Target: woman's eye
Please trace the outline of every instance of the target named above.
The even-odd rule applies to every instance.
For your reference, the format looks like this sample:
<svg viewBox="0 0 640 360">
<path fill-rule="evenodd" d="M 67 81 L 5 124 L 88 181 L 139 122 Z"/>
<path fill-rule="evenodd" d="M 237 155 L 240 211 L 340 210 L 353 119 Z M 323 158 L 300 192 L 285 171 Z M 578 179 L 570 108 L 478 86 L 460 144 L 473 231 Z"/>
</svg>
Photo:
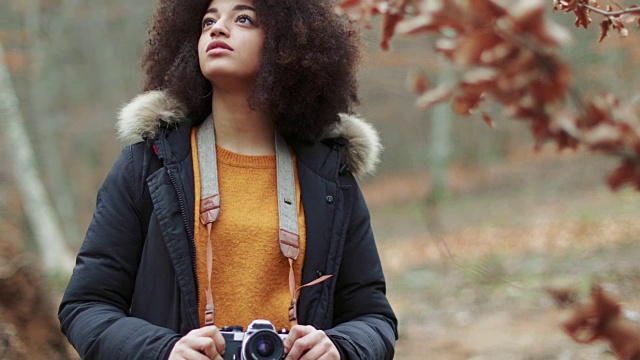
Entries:
<svg viewBox="0 0 640 360">
<path fill-rule="evenodd" d="M 244 24 L 254 24 L 253 20 L 247 15 L 240 15 L 237 19 L 236 21 L 239 23 Z"/>
<path fill-rule="evenodd" d="M 213 19 L 209 18 L 205 18 L 202 23 L 202 28 L 205 28 L 213 25 L 216 22 Z"/>
</svg>

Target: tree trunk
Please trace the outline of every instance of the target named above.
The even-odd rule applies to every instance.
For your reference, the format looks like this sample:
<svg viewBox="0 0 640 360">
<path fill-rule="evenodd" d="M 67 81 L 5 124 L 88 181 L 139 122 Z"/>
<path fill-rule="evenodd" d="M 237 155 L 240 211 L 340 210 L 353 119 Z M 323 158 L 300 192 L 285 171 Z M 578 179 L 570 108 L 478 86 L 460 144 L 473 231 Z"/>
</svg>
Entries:
<svg viewBox="0 0 640 360">
<path fill-rule="evenodd" d="M 425 205 L 423 209 L 423 217 L 428 230 L 433 234 L 437 234 L 441 232 L 444 226 L 440 214 L 440 203 L 449 196 L 449 181 L 448 172 L 451 158 L 452 116 L 451 108 L 445 104 L 440 104 L 431 111 L 429 138 L 429 171 L 432 184 L 432 188 L 426 199 Z M 443 62 L 441 74 L 438 80 L 439 83 L 445 83 L 452 77 L 453 73 L 450 65 Z"/>
<path fill-rule="evenodd" d="M 53 208 L 48 197 L 36 165 L 32 146 L 29 140 L 19 108 L 18 98 L 13 87 L 9 71 L 4 62 L 4 50 L 0 43 L 0 126 L 5 132 L 7 149 L 13 162 L 13 171 L 16 177 L 16 183 L 23 202 L 27 218 L 39 248 L 44 270 L 51 275 L 69 276 L 74 262 L 73 257 L 66 245 Z"/>
<path fill-rule="evenodd" d="M 434 108 L 432 112 L 433 116 L 430 120 L 429 149 L 429 169 L 431 176 L 433 187 L 428 200 L 432 203 L 437 203 L 448 196 L 449 189 L 448 178 L 449 163 L 451 158 L 452 116 L 451 108 L 446 104 L 440 104 Z M 447 63 L 442 63 L 443 68 L 438 83 L 443 83 L 447 82 L 452 78 L 453 74 L 451 66 Z"/>
</svg>

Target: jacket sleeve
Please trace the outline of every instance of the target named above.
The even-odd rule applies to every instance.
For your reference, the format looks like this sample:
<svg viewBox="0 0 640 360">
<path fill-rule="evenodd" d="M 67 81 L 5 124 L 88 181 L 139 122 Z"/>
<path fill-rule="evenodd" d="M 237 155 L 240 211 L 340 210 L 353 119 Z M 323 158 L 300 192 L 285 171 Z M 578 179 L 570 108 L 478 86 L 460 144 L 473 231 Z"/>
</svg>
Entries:
<svg viewBox="0 0 640 360">
<path fill-rule="evenodd" d="M 373 360 L 392 359 L 394 355 L 394 348 L 397 337 L 397 320 L 386 297 L 386 285 L 370 222 L 369 212 L 361 192 L 354 178 L 349 174 L 346 179 L 353 192 L 351 215 L 334 296 L 334 327 L 325 331 L 338 348 L 342 359 L 362 359 Z"/>
<path fill-rule="evenodd" d="M 171 330 L 155 326 L 141 319 L 130 317 L 129 312 L 139 260 L 144 242 L 139 209 L 143 185 L 140 159 L 145 150 L 143 143 L 125 148 L 111 170 L 98 193 L 96 208 L 84 241 L 79 251 L 73 273 L 62 300 L 58 313 L 62 331 L 83 359 L 166 359 L 171 349 L 180 336 Z"/>
</svg>

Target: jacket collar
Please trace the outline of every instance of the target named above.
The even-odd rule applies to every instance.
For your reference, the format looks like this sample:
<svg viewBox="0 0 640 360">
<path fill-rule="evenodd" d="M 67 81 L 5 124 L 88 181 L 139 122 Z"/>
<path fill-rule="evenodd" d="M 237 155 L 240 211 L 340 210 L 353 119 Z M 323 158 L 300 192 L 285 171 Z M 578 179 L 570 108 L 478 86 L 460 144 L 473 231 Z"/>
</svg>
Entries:
<svg viewBox="0 0 640 360">
<path fill-rule="evenodd" d="M 136 143 L 145 139 L 154 139 L 167 129 L 174 127 L 180 129 L 177 133 L 181 133 L 189 127 L 179 126 L 189 122 L 186 116 L 187 110 L 181 103 L 162 91 L 157 90 L 146 92 L 137 96 L 120 110 L 117 128 L 120 140 L 128 144 Z M 339 114 L 340 121 L 326 131 L 322 140 L 342 138 L 346 140 L 343 150 L 345 160 L 354 175 L 360 177 L 373 174 L 378 163 L 382 148 L 377 131 L 368 123 L 360 117 L 349 114 Z M 175 134 L 181 137 L 185 134 Z"/>
</svg>

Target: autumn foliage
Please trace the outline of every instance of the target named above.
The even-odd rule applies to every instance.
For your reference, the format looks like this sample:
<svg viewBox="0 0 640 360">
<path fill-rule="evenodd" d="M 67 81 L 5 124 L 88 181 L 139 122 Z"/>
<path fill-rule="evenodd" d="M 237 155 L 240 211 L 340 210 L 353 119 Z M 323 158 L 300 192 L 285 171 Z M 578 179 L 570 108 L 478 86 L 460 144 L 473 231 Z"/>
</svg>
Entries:
<svg viewBox="0 0 640 360">
<path fill-rule="evenodd" d="M 603 290 L 601 286 L 596 285 L 592 287 L 589 300 L 584 303 L 578 302 L 576 293 L 573 289 L 557 288 L 547 288 L 548 292 L 560 307 L 569 309 L 570 315 L 564 322 L 562 326 L 566 333 L 578 343 L 590 344 L 596 341 L 603 341 L 608 343 L 611 349 L 619 359 L 628 360 L 640 360 L 640 327 L 637 323 L 630 320 L 625 317 L 620 304 L 613 296 Z"/>
<path fill-rule="evenodd" d="M 439 103 L 450 102 L 455 113 L 466 115 L 477 115 L 492 126 L 493 120 L 482 104 L 493 102 L 501 103 L 504 117 L 527 122 L 538 148 L 551 141 L 561 149 L 582 147 L 597 152 L 612 155 L 620 160 L 619 166 L 608 176 L 608 183 L 613 190 L 629 184 L 640 191 L 640 98 L 620 100 L 608 92 L 591 99 L 582 98 L 572 86 L 571 68 L 556 55 L 556 51 L 570 41 L 571 35 L 565 28 L 544 17 L 550 3 L 544 0 L 529 0 L 509 1 L 507 6 L 496 0 L 343 0 L 339 9 L 367 26 L 377 14 L 381 17 L 383 31 L 381 44 L 386 50 L 393 35 L 429 34 L 435 37 L 435 50 L 446 57 L 457 69 L 457 81 L 430 86 L 424 76 L 417 74 L 411 80 L 418 95 L 417 106 L 424 111 Z M 640 26 L 640 7 L 634 6 L 615 11 L 610 6 L 602 7 L 597 0 L 553 0 L 554 9 L 576 15 L 576 26 L 587 28 L 592 22 L 591 15 L 602 16 L 600 41 L 606 37 L 611 28 L 624 36 L 628 34 L 627 25 Z"/>
<path fill-rule="evenodd" d="M 435 37 L 435 49 L 456 67 L 457 81 L 430 86 L 425 76 L 415 73 L 410 80 L 418 94 L 417 107 L 425 111 L 437 103 L 450 102 L 454 112 L 464 115 L 478 115 L 493 127 L 493 120 L 483 107 L 486 102 L 496 102 L 502 105 L 503 117 L 528 123 L 537 147 L 552 141 L 561 149 L 583 147 L 592 151 L 612 155 L 620 160 L 619 166 L 608 176 L 608 183 L 613 190 L 629 184 L 640 191 L 640 96 L 622 101 L 608 91 L 594 98 L 583 98 L 572 86 L 571 68 L 555 52 L 571 39 L 570 31 L 544 17 L 550 0 L 516 0 L 510 1 L 484 0 L 343 0 L 338 10 L 367 26 L 379 15 L 382 22 L 381 48 L 388 49 L 390 40 L 397 34 L 406 35 L 426 34 Z M 599 287 L 594 286 L 589 304 L 577 304 L 574 294 L 566 292 L 550 292 L 552 296 L 572 309 L 572 316 L 563 326 L 568 335 L 579 343 L 608 342 L 620 360 L 640 359 L 640 326 L 625 319 L 619 303 Z M 553 0 L 553 10 L 576 15 L 575 26 L 587 29 L 592 23 L 592 15 L 600 18 L 600 42 L 614 29 L 623 37 L 629 34 L 628 27 L 640 27 L 640 5 L 615 9 L 596 0 Z"/>
<path fill-rule="evenodd" d="M 601 31 L 599 41 L 601 41 L 607 36 L 610 29 L 617 30 L 621 36 L 628 36 L 628 30 L 626 24 L 636 24 L 640 27 L 640 6 L 636 5 L 632 5 L 627 8 L 615 10 L 611 4 L 602 9 L 596 0 L 554 0 L 554 10 L 560 10 L 566 12 L 573 12 L 576 16 L 575 25 L 578 27 L 583 26 L 586 30 L 592 21 L 589 13 L 595 13 L 605 18 L 599 23 Z"/>
</svg>

